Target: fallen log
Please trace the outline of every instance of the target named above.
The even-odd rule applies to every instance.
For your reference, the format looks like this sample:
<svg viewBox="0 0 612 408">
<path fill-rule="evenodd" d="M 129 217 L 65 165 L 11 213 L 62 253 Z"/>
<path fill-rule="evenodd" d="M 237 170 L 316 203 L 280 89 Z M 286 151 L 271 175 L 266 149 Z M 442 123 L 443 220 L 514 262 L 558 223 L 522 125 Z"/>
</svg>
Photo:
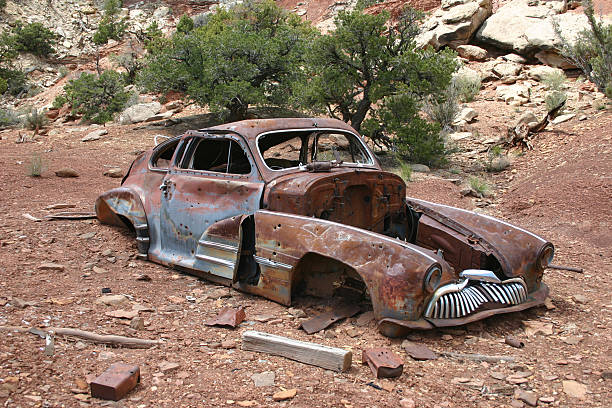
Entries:
<svg viewBox="0 0 612 408">
<path fill-rule="evenodd" d="M 51 327 L 44 329 L 16 327 L 17 326 L 0 326 L 0 331 L 12 331 L 24 333 L 29 333 L 40 336 L 44 333 L 52 333 L 56 335 L 79 338 L 100 344 L 108 344 L 114 346 L 121 346 L 131 348 L 148 348 L 157 345 L 162 344 L 162 342 L 157 340 L 151 340 L 128 337 L 116 335 L 101 335 L 96 333 L 70 328 Z"/>
<path fill-rule="evenodd" d="M 508 362 L 515 362 L 516 358 L 512 356 L 489 355 L 477 354 L 468 354 L 452 352 L 438 352 L 436 353 L 444 357 L 457 359 L 462 360 L 468 360 L 482 362 L 499 362 L 503 361 Z"/>
<path fill-rule="evenodd" d="M 544 118 L 539 122 L 531 127 L 526 124 L 519 125 L 514 128 L 508 128 L 508 139 L 504 143 L 509 149 L 512 147 L 520 147 L 523 149 L 532 150 L 533 146 L 531 142 L 535 135 L 545 129 L 548 124 L 554 119 L 555 119 L 561 110 L 565 105 L 565 100 L 554 108 L 550 110 Z"/>
<path fill-rule="evenodd" d="M 304 363 L 336 371 L 346 371 L 351 367 L 352 359 L 352 352 L 346 350 L 308 342 L 304 342 L 266 333 L 254 331 L 245 331 L 242 336 L 242 350 L 261 352 L 280 356 Z"/>
</svg>

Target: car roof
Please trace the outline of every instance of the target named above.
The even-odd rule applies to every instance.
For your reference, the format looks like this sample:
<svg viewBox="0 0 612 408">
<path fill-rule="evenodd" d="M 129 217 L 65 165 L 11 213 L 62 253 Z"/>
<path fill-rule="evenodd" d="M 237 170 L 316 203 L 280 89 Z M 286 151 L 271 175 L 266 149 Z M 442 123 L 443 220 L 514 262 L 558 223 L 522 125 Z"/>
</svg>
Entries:
<svg viewBox="0 0 612 408">
<path fill-rule="evenodd" d="M 258 135 L 266 132 L 289 129 L 306 129 L 329 128 L 344 130 L 356 133 L 350 126 L 341 120 L 326 118 L 277 118 L 273 119 L 258 119 L 246 120 L 224 124 L 205 129 L 200 129 L 199 132 L 204 132 L 207 130 L 227 130 L 238 133 L 244 137 L 249 142 L 253 142 Z"/>
</svg>

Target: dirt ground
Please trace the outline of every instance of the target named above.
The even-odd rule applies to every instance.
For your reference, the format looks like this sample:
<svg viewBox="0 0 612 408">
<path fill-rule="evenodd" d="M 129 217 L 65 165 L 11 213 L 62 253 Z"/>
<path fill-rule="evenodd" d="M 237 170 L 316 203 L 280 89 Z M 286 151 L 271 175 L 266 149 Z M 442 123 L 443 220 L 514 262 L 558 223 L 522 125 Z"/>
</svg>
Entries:
<svg viewBox="0 0 612 408">
<path fill-rule="evenodd" d="M 551 239 L 557 249 L 555 264 L 584 268 L 584 273 L 549 270 L 544 279 L 551 289 L 552 306 L 492 318 L 463 327 L 412 333 L 408 338 L 437 351 L 513 356 L 516 362 L 492 363 L 441 358 L 424 362 L 412 361 L 401 348 L 402 339 L 387 339 L 377 332 L 373 322 L 358 326 L 356 317 L 337 323 L 328 330 L 311 336 L 298 329 L 300 319 L 290 314 L 287 308 L 263 299 L 220 288 L 213 284 L 136 258 L 136 243 L 129 234 L 94 221 L 30 221 L 23 214 L 41 218 L 57 210 L 44 210 L 49 205 L 63 203 L 75 205 L 67 211 L 92 211 L 96 195 L 119 184 L 121 180 L 102 176 L 110 166 L 126 170 L 137 152 L 151 147 L 158 131 L 111 125 L 99 141 L 80 142 L 91 129 L 81 125 L 65 125 L 34 142 L 16 144 L 19 130 L 0 132 L 0 327 L 71 327 L 94 332 L 163 340 L 163 344 L 149 349 L 112 348 L 57 336 L 54 356 L 44 355 L 44 340 L 30 333 L 0 330 L 0 403 L 12 407 L 108 406 L 127 407 L 249 406 L 340 407 L 483 407 L 523 406 L 529 394 L 539 406 L 570 407 L 607 407 L 611 405 L 612 335 L 612 263 L 610 259 L 612 211 L 612 114 L 608 110 L 584 122 L 569 121 L 537 136 L 534 150 L 518 155 L 509 169 L 494 176 L 497 194 L 484 210 Z M 347 373 L 338 373 L 280 358 L 240 350 L 241 332 L 253 329 L 353 350 L 353 366 Z M 116 403 L 89 398 L 85 383 L 118 361 L 140 365 L 143 381 L 123 400 Z M 472 209 L 479 203 L 459 194 L 460 187 L 437 175 L 419 176 L 409 186 L 409 195 Z M 361 365 L 361 349 L 387 346 L 404 360 L 404 374 L 397 380 L 376 380 L 367 366 Z M 236 330 L 208 327 L 202 324 L 224 306 L 244 306 L 248 318 Z M 145 322 L 144 330 L 130 329 L 129 320 L 107 316 L 107 311 L 136 309 Z M 98 302 L 104 288 L 127 296 L 125 303 L 110 307 Z M 325 310 L 327 305 L 305 298 L 297 306 L 310 316 Z M 274 385 L 255 387 L 252 374 L 274 372 Z M 296 388 L 298 394 L 289 401 L 275 402 L 272 397 L 276 391 Z M 43 177 L 29 177 L 32 157 L 42 157 Z M 57 178 L 53 172 L 69 166 L 80 175 L 76 178 Z M 508 334 L 526 343 L 523 349 L 512 348 L 503 342 Z M 42 263 L 62 264 L 63 270 L 41 270 Z M 540 334 L 529 335 L 528 322 L 535 322 Z M 142 273 L 150 277 L 151 281 L 136 280 Z"/>
</svg>

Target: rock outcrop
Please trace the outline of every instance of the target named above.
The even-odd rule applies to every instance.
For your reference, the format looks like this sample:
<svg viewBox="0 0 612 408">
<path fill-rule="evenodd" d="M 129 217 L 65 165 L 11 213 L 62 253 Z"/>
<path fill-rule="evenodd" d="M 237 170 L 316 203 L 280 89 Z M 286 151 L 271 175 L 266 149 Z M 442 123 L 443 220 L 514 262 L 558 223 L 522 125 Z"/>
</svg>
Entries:
<svg viewBox="0 0 612 408">
<path fill-rule="evenodd" d="M 491 0 L 443 0 L 440 9 L 434 13 L 432 17 L 425 22 L 422 27 L 422 31 L 416 39 L 417 46 L 424 47 L 431 44 L 436 50 L 444 46 L 449 46 L 455 48 L 461 45 L 467 45 L 478 28 L 492 13 L 492 5 Z"/>
</svg>

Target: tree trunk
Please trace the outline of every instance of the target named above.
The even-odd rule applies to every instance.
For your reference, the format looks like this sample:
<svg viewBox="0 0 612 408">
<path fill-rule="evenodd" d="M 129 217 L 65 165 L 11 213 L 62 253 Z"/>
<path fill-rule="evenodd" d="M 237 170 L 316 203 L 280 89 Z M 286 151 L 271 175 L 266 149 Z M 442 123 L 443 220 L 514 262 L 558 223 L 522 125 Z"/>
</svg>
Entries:
<svg viewBox="0 0 612 408">
<path fill-rule="evenodd" d="M 357 108 L 356 112 L 352 115 L 351 120 L 351 125 L 355 130 L 359 131 L 362 123 L 371 107 L 371 103 L 368 98 L 364 94 L 364 99 L 361 100 Z"/>
<path fill-rule="evenodd" d="M 246 119 L 248 104 L 243 103 L 237 96 L 226 106 L 229 112 L 228 122 L 233 122 L 242 120 Z"/>
</svg>

